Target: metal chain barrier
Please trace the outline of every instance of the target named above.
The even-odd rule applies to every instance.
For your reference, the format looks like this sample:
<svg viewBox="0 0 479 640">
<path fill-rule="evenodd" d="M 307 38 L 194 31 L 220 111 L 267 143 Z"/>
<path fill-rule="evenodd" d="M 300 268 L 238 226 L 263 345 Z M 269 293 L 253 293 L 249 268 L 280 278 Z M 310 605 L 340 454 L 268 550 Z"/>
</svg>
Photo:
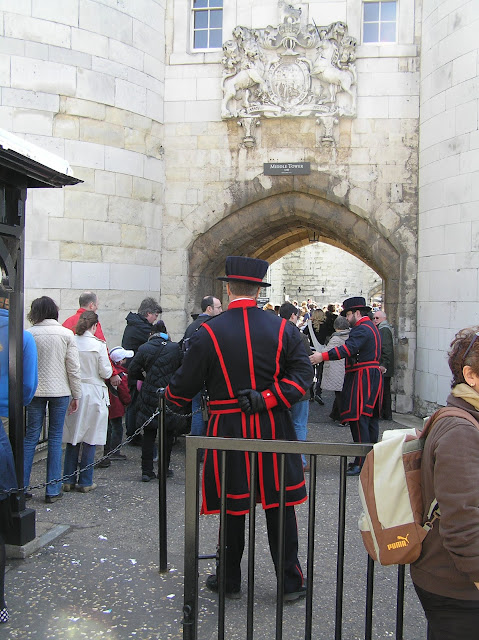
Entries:
<svg viewBox="0 0 479 640">
<path fill-rule="evenodd" d="M 128 443 L 141 433 L 143 429 L 149 425 L 160 413 L 160 409 L 157 409 L 154 414 L 139 427 L 135 431 L 133 434 L 126 438 L 126 440 L 97 460 L 83 468 L 78 470 L 73 474 L 66 475 L 59 478 L 35 485 L 19 488 L 12 488 L 4 490 L 0 490 L 0 494 L 4 494 L 9 495 L 13 493 L 25 492 L 46 487 L 55 483 L 61 482 L 62 484 L 72 477 L 97 465 L 119 451 L 121 447 Z M 173 411 L 165 404 L 166 409 L 166 413 L 184 418 L 190 418 L 197 413 L 201 411 L 201 408 L 189 414 L 179 414 Z"/>
</svg>

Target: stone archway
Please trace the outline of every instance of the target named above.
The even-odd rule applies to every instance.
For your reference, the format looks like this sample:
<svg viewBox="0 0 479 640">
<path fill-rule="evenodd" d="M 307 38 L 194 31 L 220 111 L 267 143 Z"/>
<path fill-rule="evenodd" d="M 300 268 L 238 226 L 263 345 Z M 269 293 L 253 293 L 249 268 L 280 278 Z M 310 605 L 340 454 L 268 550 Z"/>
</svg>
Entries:
<svg viewBox="0 0 479 640">
<path fill-rule="evenodd" d="M 343 188 L 340 182 L 324 174 L 317 173 L 313 175 L 282 178 L 274 182 L 257 179 L 248 183 L 229 187 L 233 193 L 223 194 L 223 206 L 211 207 L 209 218 L 211 225 L 198 235 L 189 248 L 189 301 L 196 309 L 205 291 L 221 296 L 222 286 L 216 278 L 224 273 L 224 263 L 227 255 L 245 255 L 262 258 L 273 262 L 293 250 L 309 243 L 309 237 L 315 232 L 320 241 L 331 244 L 351 253 L 363 261 L 384 279 L 388 316 L 398 331 L 398 371 L 396 377 L 397 411 L 408 411 L 412 410 L 415 335 L 414 326 L 416 290 L 415 283 L 416 244 L 414 231 L 397 216 L 391 217 L 388 208 L 380 205 L 365 190 L 361 190 L 361 202 L 372 206 L 369 211 L 358 206 L 351 191 Z"/>
</svg>

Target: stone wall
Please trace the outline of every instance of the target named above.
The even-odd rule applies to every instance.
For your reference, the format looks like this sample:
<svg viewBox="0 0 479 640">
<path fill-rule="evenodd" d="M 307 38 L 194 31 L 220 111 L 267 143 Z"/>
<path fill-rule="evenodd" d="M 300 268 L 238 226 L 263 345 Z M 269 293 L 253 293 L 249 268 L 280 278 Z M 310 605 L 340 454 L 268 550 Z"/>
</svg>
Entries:
<svg viewBox="0 0 479 640">
<path fill-rule="evenodd" d="M 391 304 L 391 320 L 398 330 L 398 410 L 406 411 L 412 408 L 416 305 L 417 162 L 419 99 L 419 74 L 416 42 L 420 29 L 416 21 L 414 1 L 400 4 L 399 43 L 385 46 L 361 45 L 357 51 L 358 91 L 357 118 L 341 118 L 333 144 L 322 144 L 321 129 L 314 118 L 264 118 L 254 131 L 255 143 L 251 148 L 244 144 L 245 132 L 234 119 L 221 121 L 221 51 L 192 53 L 188 38 L 189 3 L 185 0 L 168 1 L 167 58 L 165 89 L 165 145 L 166 179 L 163 260 L 169 276 L 161 293 L 169 308 L 176 302 L 180 311 L 174 325 L 183 328 L 205 292 L 222 293 L 214 278 L 222 273 L 225 255 L 238 252 L 274 261 L 309 243 L 308 235 L 315 230 L 322 241 L 347 250 L 371 267 L 385 282 L 386 295 Z M 240 0 L 225 4 L 223 40 L 229 40 L 232 28 L 239 24 L 253 29 L 278 24 L 278 1 L 268 0 L 260 4 Z M 300 3 L 308 19 L 323 25 L 338 19 L 347 22 L 350 34 L 360 39 L 361 3 L 346 2 L 320 2 Z M 311 162 L 311 175 L 303 180 L 263 176 L 263 162 Z"/>
<path fill-rule="evenodd" d="M 420 200 L 418 262 L 418 341 L 415 389 L 417 410 L 425 415 L 439 404 L 444 405 L 450 388 L 451 375 L 447 363 L 447 350 L 456 331 L 464 327 L 479 324 L 478 288 L 479 278 L 479 154 L 478 99 L 479 92 L 477 32 L 479 28 L 479 3 L 460 1 L 452 4 L 438 0 L 425 0 L 423 8 L 421 72 Z"/>
<path fill-rule="evenodd" d="M 165 3 L 161 0 L 114 3 L 104 0 L 60 0 L 40 1 L 5 0 L 0 6 L 0 126 L 68 160 L 83 184 L 61 190 L 33 190 L 28 194 L 26 222 L 26 308 L 35 296 L 50 294 L 61 307 L 61 320 L 78 308 L 78 294 L 85 289 L 94 289 L 99 293 L 101 321 L 111 346 L 121 338 L 126 312 L 136 308 L 145 294 L 159 296 L 161 284 L 161 237 L 164 183 L 163 138 L 164 48 Z"/>
<path fill-rule="evenodd" d="M 296 299 L 300 303 L 310 297 L 321 307 L 331 303 L 340 303 L 349 296 L 362 295 L 369 301 L 370 292 L 381 290 L 382 285 L 381 278 L 369 267 L 357 258 L 340 249 L 322 243 L 318 243 L 298 249 L 279 259 L 271 265 L 268 276 L 272 286 L 267 292 L 272 304 L 281 304 L 288 295 L 290 300 Z"/>
</svg>

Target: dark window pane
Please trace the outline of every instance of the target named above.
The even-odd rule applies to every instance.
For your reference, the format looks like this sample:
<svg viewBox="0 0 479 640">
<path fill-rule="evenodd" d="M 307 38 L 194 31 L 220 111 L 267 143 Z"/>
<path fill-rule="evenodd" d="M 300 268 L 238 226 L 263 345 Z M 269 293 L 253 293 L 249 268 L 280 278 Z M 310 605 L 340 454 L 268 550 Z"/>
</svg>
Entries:
<svg viewBox="0 0 479 640">
<path fill-rule="evenodd" d="M 210 0 L 209 2 L 209 6 L 212 7 L 223 7 L 223 0 Z"/>
<path fill-rule="evenodd" d="M 194 0 L 193 8 L 204 8 L 208 6 L 208 4 L 207 0 Z"/>
<path fill-rule="evenodd" d="M 396 23 L 382 23 L 380 31 L 381 31 L 381 35 L 380 42 L 396 42 Z"/>
<path fill-rule="evenodd" d="M 222 26 L 222 10 L 216 10 L 210 12 L 210 27 L 213 28 L 221 28 Z"/>
<path fill-rule="evenodd" d="M 364 22 L 377 21 L 379 18 L 379 2 L 364 2 Z"/>
<path fill-rule="evenodd" d="M 381 21 L 396 21 L 396 2 L 382 2 L 381 5 Z"/>
<path fill-rule="evenodd" d="M 194 34 L 194 48 L 207 48 L 208 45 L 207 40 L 208 33 L 205 29 L 205 31 L 196 31 Z"/>
<path fill-rule="evenodd" d="M 220 29 L 216 30 L 211 30 L 210 33 L 210 48 L 221 48 L 223 43 L 222 42 L 222 31 L 223 30 Z"/>
<path fill-rule="evenodd" d="M 363 42 L 367 43 L 370 42 L 378 42 L 378 29 L 379 25 L 376 23 L 365 23 L 363 30 Z"/>
<path fill-rule="evenodd" d="M 208 12 L 206 11 L 200 11 L 202 12 L 197 12 L 194 14 L 195 18 L 194 23 L 194 28 L 197 29 L 208 28 Z"/>
</svg>

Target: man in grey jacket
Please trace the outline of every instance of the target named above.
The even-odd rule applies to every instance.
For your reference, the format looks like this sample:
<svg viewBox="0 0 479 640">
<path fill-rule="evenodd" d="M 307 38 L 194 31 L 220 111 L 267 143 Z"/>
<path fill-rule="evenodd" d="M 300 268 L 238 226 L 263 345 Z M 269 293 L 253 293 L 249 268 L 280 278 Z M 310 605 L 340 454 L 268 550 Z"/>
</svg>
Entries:
<svg viewBox="0 0 479 640">
<path fill-rule="evenodd" d="M 380 369 L 383 374 L 383 381 L 384 385 L 383 390 L 382 418 L 386 420 L 392 420 L 391 397 L 391 393 L 390 388 L 391 378 L 394 374 L 394 369 L 395 365 L 394 360 L 393 329 L 387 321 L 386 313 L 381 310 L 374 312 L 373 321 L 379 331 L 381 338 L 381 348 Z"/>
</svg>

